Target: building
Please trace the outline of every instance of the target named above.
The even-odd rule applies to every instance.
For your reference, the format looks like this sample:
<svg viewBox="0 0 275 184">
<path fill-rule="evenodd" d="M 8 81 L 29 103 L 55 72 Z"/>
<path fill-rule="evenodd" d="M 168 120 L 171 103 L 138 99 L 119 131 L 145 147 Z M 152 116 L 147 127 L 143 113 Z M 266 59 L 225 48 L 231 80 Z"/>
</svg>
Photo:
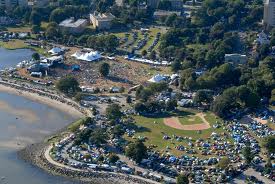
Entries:
<svg viewBox="0 0 275 184">
<path fill-rule="evenodd" d="M 63 21 L 59 24 L 59 27 L 64 31 L 68 31 L 70 33 L 75 34 L 83 32 L 84 30 L 88 24 L 88 20 L 86 19 L 79 19 L 75 21 L 74 18 L 70 18 L 68 19 L 67 19 Z"/>
<path fill-rule="evenodd" d="M 225 62 L 228 62 L 234 64 L 232 65 L 245 64 L 247 61 L 247 57 L 246 55 L 238 54 L 225 54 Z"/>
<path fill-rule="evenodd" d="M 156 11 L 155 11 L 153 16 L 154 16 L 155 19 L 160 19 L 165 18 L 171 15 L 176 14 L 177 16 L 181 16 L 181 12 L 173 11 L 158 10 Z"/>
<path fill-rule="evenodd" d="M 264 5 L 264 17 L 263 21 L 264 25 L 268 27 L 272 27 L 275 26 L 275 0 L 265 0 Z"/>
<path fill-rule="evenodd" d="M 47 6 L 49 4 L 49 0 L 27 0 L 27 5 L 32 7 L 33 6 L 40 7 Z"/>
<path fill-rule="evenodd" d="M 90 14 L 90 20 L 94 28 L 96 28 L 100 30 L 109 29 L 110 29 L 112 25 L 112 20 L 116 17 L 114 16 L 110 13 L 105 13 L 103 14 L 95 12 L 92 14 Z"/>
</svg>

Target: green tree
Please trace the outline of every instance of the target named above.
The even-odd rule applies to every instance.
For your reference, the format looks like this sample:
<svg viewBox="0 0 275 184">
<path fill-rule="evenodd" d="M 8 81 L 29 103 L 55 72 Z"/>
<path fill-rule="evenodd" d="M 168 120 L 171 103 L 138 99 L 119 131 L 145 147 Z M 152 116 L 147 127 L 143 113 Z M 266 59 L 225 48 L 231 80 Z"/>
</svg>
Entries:
<svg viewBox="0 0 275 184">
<path fill-rule="evenodd" d="M 102 63 L 99 68 L 99 71 L 102 76 L 107 77 L 109 75 L 110 69 L 110 65 L 107 63 Z"/>
<path fill-rule="evenodd" d="M 101 129 L 95 129 L 91 134 L 89 139 L 90 143 L 95 144 L 97 146 L 99 146 L 103 144 L 107 143 L 108 135 L 105 133 L 107 132 Z"/>
<path fill-rule="evenodd" d="M 250 164 L 254 157 L 253 153 L 251 152 L 251 148 L 249 143 L 248 145 L 247 145 L 243 148 L 242 153 L 244 157 L 247 164 Z"/>
<path fill-rule="evenodd" d="M 117 104 L 110 104 L 112 105 L 108 105 L 108 107 L 106 109 L 106 115 L 109 120 L 116 120 L 122 117 L 121 107 Z"/>
<path fill-rule="evenodd" d="M 147 51 L 146 50 L 142 50 L 142 54 L 141 52 L 142 56 L 146 56 L 147 55 Z"/>
<path fill-rule="evenodd" d="M 42 20 L 42 18 L 40 14 L 41 13 L 39 13 L 35 10 L 33 10 L 30 15 L 30 16 L 29 20 L 31 24 L 36 25 L 40 25 Z"/>
<path fill-rule="evenodd" d="M 33 53 L 32 55 L 32 59 L 36 61 L 40 60 L 40 55 L 37 53 Z"/>
<path fill-rule="evenodd" d="M 58 81 L 56 85 L 57 89 L 66 94 L 76 95 L 74 94 L 79 91 L 80 91 L 79 85 L 78 81 L 73 77 L 71 76 L 67 76 L 63 78 Z"/>
<path fill-rule="evenodd" d="M 266 137 L 263 141 L 263 146 L 265 147 L 269 154 L 275 153 L 275 137 L 274 135 L 272 136 Z"/>
<path fill-rule="evenodd" d="M 230 159 L 227 157 L 222 157 L 217 165 L 217 167 L 223 169 L 223 170 L 227 168 L 228 168 L 228 167 L 230 163 Z"/>
<path fill-rule="evenodd" d="M 189 184 L 189 180 L 187 176 L 182 174 L 180 174 L 176 179 L 176 184 Z"/>
<path fill-rule="evenodd" d="M 143 142 L 139 140 L 135 141 L 137 142 L 131 143 L 130 143 L 126 149 L 126 156 L 132 159 L 137 163 L 140 163 L 142 160 L 143 159 L 147 157 L 147 149 Z"/>
<path fill-rule="evenodd" d="M 115 163 L 119 160 L 119 157 L 115 154 L 110 154 L 109 159 L 110 163 L 114 164 Z"/>
<path fill-rule="evenodd" d="M 31 29 L 32 33 L 36 34 L 40 32 L 40 26 L 38 25 L 33 25 Z"/>
<path fill-rule="evenodd" d="M 209 90 L 198 90 L 195 95 L 194 98 L 194 102 L 198 104 L 205 103 L 210 104 L 213 100 L 213 92 Z"/>
</svg>

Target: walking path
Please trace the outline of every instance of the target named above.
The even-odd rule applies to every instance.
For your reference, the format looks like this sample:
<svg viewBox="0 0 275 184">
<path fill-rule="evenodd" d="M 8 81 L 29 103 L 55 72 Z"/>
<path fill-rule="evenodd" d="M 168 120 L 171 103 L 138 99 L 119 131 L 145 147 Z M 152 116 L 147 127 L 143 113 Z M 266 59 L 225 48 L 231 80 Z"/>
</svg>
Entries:
<svg viewBox="0 0 275 184">
<path fill-rule="evenodd" d="M 164 124 L 168 126 L 176 129 L 185 130 L 202 130 L 209 129 L 211 127 L 209 123 L 205 118 L 203 113 L 198 113 L 194 116 L 197 116 L 201 118 L 204 123 L 199 124 L 187 125 L 182 125 L 182 124 L 178 118 L 179 117 L 175 117 L 165 118 L 164 120 Z"/>
</svg>

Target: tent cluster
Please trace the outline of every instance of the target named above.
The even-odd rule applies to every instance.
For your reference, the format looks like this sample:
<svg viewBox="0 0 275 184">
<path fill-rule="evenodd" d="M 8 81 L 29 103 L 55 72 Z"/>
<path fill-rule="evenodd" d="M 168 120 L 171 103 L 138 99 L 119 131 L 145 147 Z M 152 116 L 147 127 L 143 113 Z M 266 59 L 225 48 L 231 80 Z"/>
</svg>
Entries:
<svg viewBox="0 0 275 184">
<path fill-rule="evenodd" d="M 99 52 L 95 51 L 90 51 L 92 52 L 88 52 L 84 53 L 82 52 L 77 52 L 70 56 L 74 57 L 79 60 L 86 61 L 96 61 L 102 58 L 101 54 Z"/>
</svg>

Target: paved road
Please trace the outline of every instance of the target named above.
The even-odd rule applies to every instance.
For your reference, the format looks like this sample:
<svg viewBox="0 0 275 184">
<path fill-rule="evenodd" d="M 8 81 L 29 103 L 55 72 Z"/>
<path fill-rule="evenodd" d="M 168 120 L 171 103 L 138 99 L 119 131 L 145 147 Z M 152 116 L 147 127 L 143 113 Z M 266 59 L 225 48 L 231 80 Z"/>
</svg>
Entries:
<svg viewBox="0 0 275 184">
<path fill-rule="evenodd" d="M 236 178 L 231 182 L 229 183 L 236 184 L 245 184 L 245 180 L 246 176 L 254 176 L 259 180 L 265 183 L 266 184 L 275 184 L 275 182 L 263 176 L 261 176 L 261 174 L 253 169 L 251 168 L 248 169 L 241 174 L 241 175 Z"/>
</svg>

